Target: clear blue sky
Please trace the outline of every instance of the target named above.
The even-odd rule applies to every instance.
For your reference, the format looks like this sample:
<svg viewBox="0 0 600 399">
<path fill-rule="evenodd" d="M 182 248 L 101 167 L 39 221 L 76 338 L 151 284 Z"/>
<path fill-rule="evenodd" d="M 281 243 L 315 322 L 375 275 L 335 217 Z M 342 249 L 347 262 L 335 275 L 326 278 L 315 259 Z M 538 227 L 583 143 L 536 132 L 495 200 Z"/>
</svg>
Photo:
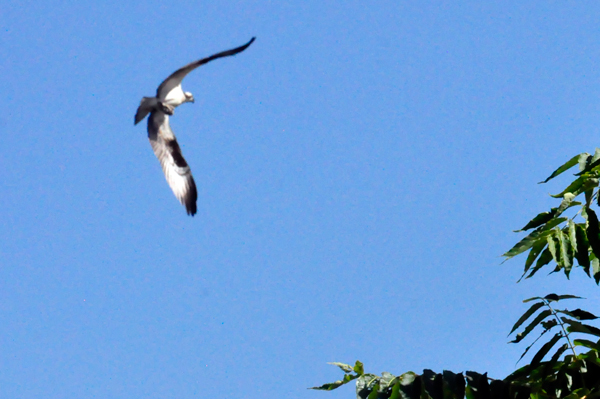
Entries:
<svg viewBox="0 0 600 399">
<path fill-rule="evenodd" d="M 0 398 L 167 398 L 222 397 L 352 398 L 353 387 L 330 393 L 307 391 L 308 387 L 339 379 L 341 372 L 325 362 L 362 360 L 369 371 L 476 370 L 500 378 L 512 371 L 523 347 L 507 345 L 506 333 L 525 308 L 521 299 L 551 292 L 583 292 L 596 302 L 598 289 L 578 271 L 569 283 L 558 275 L 517 284 L 523 259 L 500 265 L 500 255 L 520 237 L 511 231 L 523 226 L 532 215 L 554 204 L 546 194 L 560 191 L 562 185 L 535 185 L 570 156 L 600 146 L 600 39 L 598 2 L 480 2 L 380 1 L 375 3 L 307 1 L 297 3 L 236 1 L 202 2 L 122 2 L 0 1 L 0 136 Z M 196 103 L 181 105 L 171 123 L 199 186 L 198 214 L 191 219 L 172 194 L 147 141 L 145 123 L 133 127 L 133 116 L 142 96 L 151 95 L 167 75 L 192 60 L 243 44 L 256 35 L 256 42 L 244 53 L 203 66 L 185 78 L 184 88 L 195 95 Z"/>
</svg>

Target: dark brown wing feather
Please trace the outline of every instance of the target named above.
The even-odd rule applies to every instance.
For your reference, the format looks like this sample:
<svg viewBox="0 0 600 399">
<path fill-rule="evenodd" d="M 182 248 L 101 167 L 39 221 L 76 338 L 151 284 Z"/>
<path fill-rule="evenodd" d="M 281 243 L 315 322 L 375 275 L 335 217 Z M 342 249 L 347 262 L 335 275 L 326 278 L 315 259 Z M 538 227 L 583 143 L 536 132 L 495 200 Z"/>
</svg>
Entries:
<svg viewBox="0 0 600 399">
<path fill-rule="evenodd" d="M 255 38 L 254 36 L 250 41 L 244 45 L 230 50 L 224 51 L 202 59 L 193 62 L 183 67 L 176 71 L 163 81 L 157 90 L 157 98 L 165 98 L 167 94 L 174 88 L 178 86 L 186 75 L 196 68 L 213 60 L 224 57 L 232 56 L 241 52 L 251 45 Z"/>
</svg>

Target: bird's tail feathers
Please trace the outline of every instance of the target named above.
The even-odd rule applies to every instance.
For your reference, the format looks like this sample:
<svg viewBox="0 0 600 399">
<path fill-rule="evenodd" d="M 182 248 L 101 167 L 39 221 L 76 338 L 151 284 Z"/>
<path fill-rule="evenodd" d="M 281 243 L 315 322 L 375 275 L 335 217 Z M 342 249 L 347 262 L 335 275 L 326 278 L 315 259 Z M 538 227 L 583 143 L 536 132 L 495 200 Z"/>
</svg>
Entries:
<svg viewBox="0 0 600 399">
<path fill-rule="evenodd" d="M 137 125 L 141 121 L 154 109 L 155 109 L 158 103 L 158 99 L 155 97 L 143 97 L 141 101 L 135 116 L 134 125 Z"/>
</svg>

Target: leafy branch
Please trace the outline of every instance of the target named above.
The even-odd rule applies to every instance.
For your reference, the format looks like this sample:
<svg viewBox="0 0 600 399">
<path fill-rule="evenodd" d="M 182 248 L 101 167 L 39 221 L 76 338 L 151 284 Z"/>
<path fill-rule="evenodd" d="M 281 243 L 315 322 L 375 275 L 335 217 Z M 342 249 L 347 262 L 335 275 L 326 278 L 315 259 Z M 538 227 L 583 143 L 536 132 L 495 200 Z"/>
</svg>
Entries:
<svg viewBox="0 0 600 399">
<path fill-rule="evenodd" d="M 380 376 L 364 372 L 363 364 L 358 360 L 354 366 L 341 363 L 332 363 L 344 371 L 344 378 L 332 383 L 312 388 L 318 390 L 333 390 L 352 381 L 356 382 L 356 394 L 359 399 L 540 399 L 584 399 L 600 398 L 600 329 L 582 322 L 597 319 L 596 315 L 581 309 L 556 309 L 554 303 L 569 299 L 583 299 L 574 295 L 549 295 L 527 299 L 525 303 L 534 302 L 514 325 L 509 334 L 517 332 L 512 343 L 518 343 L 530 335 L 537 327 L 541 327 L 540 335 L 524 350 L 519 362 L 541 338 L 558 327 L 558 331 L 538 349 L 529 364 L 520 368 L 502 380 L 488 378 L 487 373 L 481 374 L 469 370 L 465 374 L 446 371 L 440 374 L 427 369 L 420 375 L 410 371 L 397 376 L 384 371 Z M 575 179 L 564 189 L 552 197 L 561 199 L 560 204 L 546 212 L 539 213 L 517 232 L 531 230 L 528 234 L 504 254 L 505 261 L 528 251 L 523 273 L 519 281 L 533 277 L 539 270 L 554 261 L 556 265 L 551 273 L 562 271 L 568 279 L 572 270 L 577 265 L 600 285 L 600 223 L 592 206 L 600 206 L 600 149 L 596 149 L 593 156 L 587 153 L 576 155 L 558 168 L 542 183 L 546 183 L 577 165 L 579 169 Z M 580 207 L 572 216 L 565 216 L 565 211 L 575 207 Z M 575 347 L 586 348 L 587 352 L 578 354 Z M 581 202 L 575 200 L 579 195 L 583 197 Z"/>
</svg>

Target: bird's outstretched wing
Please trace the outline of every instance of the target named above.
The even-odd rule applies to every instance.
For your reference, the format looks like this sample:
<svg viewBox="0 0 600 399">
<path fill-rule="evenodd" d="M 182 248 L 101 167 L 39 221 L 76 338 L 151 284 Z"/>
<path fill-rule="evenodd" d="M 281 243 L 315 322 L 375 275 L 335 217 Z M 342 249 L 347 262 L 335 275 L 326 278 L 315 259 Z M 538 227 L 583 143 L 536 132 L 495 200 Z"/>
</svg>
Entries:
<svg viewBox="0 0 600 399">
<path fill-rule="evenodd" d="M 148 135 L 151 145 L 156 156 L 160 162 L 166 179 L 173 192 L 177 198 L 186 208 L 187 213 L 192 216 L 197 213 L 197 189 L 189 167 L 182 155 L 181 150 L 173 133 L 170 127 L 168 115 L 158 110 L 153 110 L 148 119 Z"/>
<path fill-rule="evenodd" d="M 206 58 L 200 59 L 185 66 L 176 71 L 164 80 L 157 89 L 157 98 L 162 99 L 166 98 L 169 92 L 174 88 L 180 85 L 184 77 L 189 73 L 196 68 L 213 60 L 224 57 L 232 56 L 241 52 L 251 45 L 255 38 L 254 36 L 249 42 L 242 46 L 215 54 Z"/>
</svg>

